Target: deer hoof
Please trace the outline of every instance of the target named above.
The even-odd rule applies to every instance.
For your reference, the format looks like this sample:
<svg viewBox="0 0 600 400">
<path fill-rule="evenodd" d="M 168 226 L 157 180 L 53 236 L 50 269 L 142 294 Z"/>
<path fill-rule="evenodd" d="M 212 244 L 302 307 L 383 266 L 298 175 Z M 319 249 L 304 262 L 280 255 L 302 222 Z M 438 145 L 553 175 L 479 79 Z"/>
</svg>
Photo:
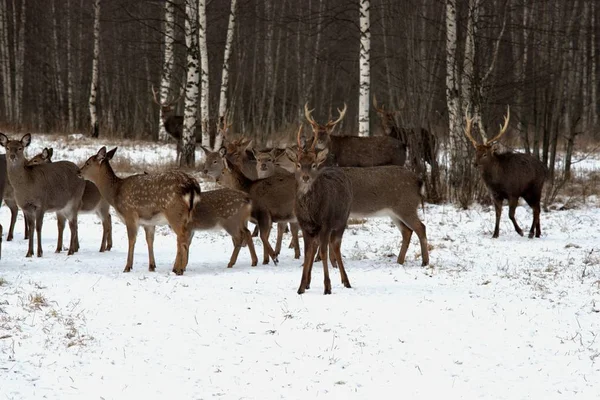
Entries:
<svg viewBox="0 0 600 400">
<path fill-rule="evenodd" d="M 126 266 L 123 271 L 125 273 L 129 273 L 131 271 L 131 267 Z"/>
<path fill-rule="evenodd" d="M 172 271 L 176 274 L 174 275 L 181 276 L 182 276 L 184 272 L 183 270 L 179 269 L 178 270 L 174 270 Z"/>
<path fill-rule="evenodd" d="M 27 252 L 26 257 L 29 258 L 33 256 L 33 252 Z"/>
<path fill-rule="evenodd" d="M 331 293 L 331 289 L 329 288 L 325 288 L 324 293 L 324 295 L 330 295 Z"/>
</svg>

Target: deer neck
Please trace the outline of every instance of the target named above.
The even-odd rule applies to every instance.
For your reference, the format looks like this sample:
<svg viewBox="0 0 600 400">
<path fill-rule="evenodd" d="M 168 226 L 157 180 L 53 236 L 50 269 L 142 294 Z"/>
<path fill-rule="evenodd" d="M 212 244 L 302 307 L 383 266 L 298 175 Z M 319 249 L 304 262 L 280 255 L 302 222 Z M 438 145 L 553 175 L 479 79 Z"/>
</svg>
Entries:
<svg viewBox="0 0 600 400">
<path fill-rule="evenodd" d="M 120 187 L 124 179 L 118 177 L 108 162 L 105 162 L 101 168 L 101 172 L 98 177 L 97 182 L 94 182 L 102 196 L 106 201 L 114 207 L 116 198 Z"/>
<path fill-rule="evenodd" d="M 13 186 L 18 183 L 22 181 L 26 180 L 31 168 L 26 165 L 27 160 L 23 157 L 19 157 L 15 162 L 11 161 L 7 157 L 6 161 L 7 165 L 7 175 L 9 180 Z"/>
<path fill-rule="evenodd" d="M 248 177 L 246 177 L 238 166 L 226 159 L 227 166 L 226 171 L 222 174 L 222 178 L 219 179 L 219 182 L 224 184 L 229 187 L 233 189 L 240 190 L 245 192 L 249 192 L 252 182 Z"/>
</svg>

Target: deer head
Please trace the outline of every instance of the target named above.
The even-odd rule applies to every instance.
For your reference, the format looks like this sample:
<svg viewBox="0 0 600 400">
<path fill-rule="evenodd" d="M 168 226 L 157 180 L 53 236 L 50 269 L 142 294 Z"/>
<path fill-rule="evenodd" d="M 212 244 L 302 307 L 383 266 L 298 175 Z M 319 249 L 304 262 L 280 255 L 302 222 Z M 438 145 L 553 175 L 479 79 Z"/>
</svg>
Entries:
<svg viewBox="0 0 600 400">
<path fill-rule="evenodd" d="M 465 128 L 465 134 L 471 142 L 476 150 L 475 163 L 478 167 L 483 167 L 491 163 L 494 157 L 495 151 L 495 145 L 498 141 L 506 132 L 508 126 L 510 115 L 510 108 L 507 106 L 507 113 L 504 119 L 504 124 L 500 126 L 500 132 L 490 140 L 484 140 L 481 144 L 476 140 L 473 137 L 471 133 L 473 119 L 465 112 L 466 127 Z"/>
<path fill-rule="evenodd" d="M 314 142 L 312 145 L 312 149 L 322 150 L 329 147 L 330 138 L 329 137 L 336 126 L 344 117 L 347 110 L 347 106 L 345 102 L 342 110 L 337 109 L 339 115 L 336 120 L 329 120 L 326 124 L 322 125 L 316 122 L 312 116 L 313 109 L 309 110 L 307 102 L 304 107 L 304 111 L 307 121 L 311 124 L 314 136 Z M 305 145 L 299 139 L 298 145 Z M 301 128 L 299 132 L 300 134 Z"/>
<path fill-rule="evenodd" d="M 296 164 L 296 179 L 298 186 L 298 193 L 303 194 L 307 193 L 315 179 L 320 173 L 319 167 L 326 161 L 328 153 L 328 149 L 326 148 L 320 151 L 317 150 L 317 142 L 315 139 L 309 149 L 302 146 L 302 132 L 303 126 L 301 125 L 297 134 L 297 143 L 298 147 L 296 151 L 292 149 L 286 149 L 286 153 L 289 159 Z"/>
<path fill-rule="evenodd" d="M 160 106 L 162 110 L 163 114 L 167 114 L 173 111 L 174 107 L 173 105 L 177 103 L 181 98 L 185 92 L 185 88 L 181 88 L 180 91 L 179 95 L 175 98 L 170 100 L 169 102 L 168 98 L 165 102 L 161 102 L 159 99 L 159 95 L 155 89 L 152 85 L 152 90 L 154 102 Z"/>
</svg>

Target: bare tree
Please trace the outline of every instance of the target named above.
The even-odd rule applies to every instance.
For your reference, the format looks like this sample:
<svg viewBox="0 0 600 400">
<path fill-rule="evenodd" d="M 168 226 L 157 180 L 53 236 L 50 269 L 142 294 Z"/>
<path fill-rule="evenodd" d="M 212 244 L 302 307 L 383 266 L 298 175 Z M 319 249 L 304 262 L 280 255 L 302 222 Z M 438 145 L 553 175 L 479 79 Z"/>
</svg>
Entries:
<svg viewBox="0 0 600 400">
<path fill-rule="evenodd" d="M 186 0 L 185 38 L 187 53 L 187 74 L 185 98 L 184 119 L 184 125 L 182 141 L 182 155 L 180 159 L 180 166 L 193 167 L 195 163 L 195 148 L 196 138 L 195 134 L 197 106 L 199 83 L 198 56 L 198 3 L 194 0 Z"/>
<path fill-rule="evenodd" d="M 160 90 L 160 104 L 165 104 L 168 102 L 171 85 L 174 62 L 174 53 L 173 49 L 175 38 L 175 6 L 173 2 L 169 0 L 166 0 L 164 8 L 164 37 L 163 41 L 164 45 L 164 56 L 161 81 Z M 158 137 L 160 141 L 166 141 L 169 136 L 165 126 L 165 121 L 167 117 L 164 112 L 163 107 L 159 107 L 159 126 Z"/>
<path fill-rule="evenodd" d="M 370 11 L 370 0 L 360 0 L 360 52 L 359 63 L 360 73 L 359 106 L 359 136 L 369 136 L 370 131 L 369 122 L 370 98 L 370 50 L 371 44 L 370 21 L 369 13 Z"/>
<path fill-rule="evenodd" d="M 201 91 L 200 98 L 201 129 L 202 135 L 202 144 L 210 148 L 209 118 L 209 68 L 207 42 L 206 9 L 206 0 L 198 0 L 198 13 L 199 17 L 198 22 L 198 31 L 201 67 L 200 74 Z"/>
<path fill-rule="evenodd" d="M 96 100 L 97 102 L 98 84 L 98 71 L 100 39 L 100 0 L 94 0 L 94 22 L 93 35 L 94 39 L 93 52 L 92 75 L 89 100 L 90 123 L 91 129 L 91 136 L 95 138 L 99 137 L 99 126 Z"/>
</svg>

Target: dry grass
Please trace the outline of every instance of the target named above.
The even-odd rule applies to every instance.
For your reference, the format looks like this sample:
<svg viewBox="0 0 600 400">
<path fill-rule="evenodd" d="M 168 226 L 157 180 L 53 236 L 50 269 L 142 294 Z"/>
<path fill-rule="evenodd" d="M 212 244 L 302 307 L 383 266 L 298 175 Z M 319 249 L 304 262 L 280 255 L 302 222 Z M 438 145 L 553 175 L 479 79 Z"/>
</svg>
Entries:
<svg viewBox="0 0 600 400">
<path fill-rule="evenodd" d="M 29 295 L 28 300 L 28 304 L 29 308 L 39 310 L 43 307 L 47 307 L 49 305 L 47 300 L 44 295 L 38 292 L 39 293 L 33 293 Z"/>
</svg>

